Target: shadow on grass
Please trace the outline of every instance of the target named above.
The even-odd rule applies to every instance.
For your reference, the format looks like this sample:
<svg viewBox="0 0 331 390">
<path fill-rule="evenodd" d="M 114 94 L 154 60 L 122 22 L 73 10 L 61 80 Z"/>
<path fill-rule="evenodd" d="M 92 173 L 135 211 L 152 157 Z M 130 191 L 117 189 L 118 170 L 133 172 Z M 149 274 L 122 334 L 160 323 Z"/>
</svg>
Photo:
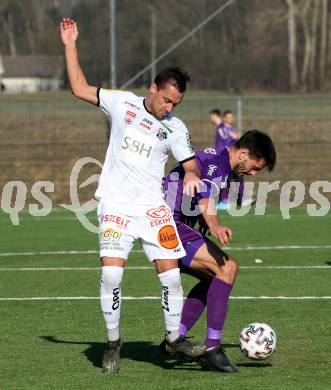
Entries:
<svg viewBox="0 0 331 390">
<path fill-rule="evenodd" d="M 127 359 L 142 362 L 146 362 L 155 365 L 164 369 L 179 370 L 199 370 L 199 367 L 181 359 L 162 355 L 158 347 L 150 342 L 144 341 L 132 341 L 124 342 L 121 349 L 121 359 Z M 96 367 L 101 368 L 101 364 L 106 344 L 103 342 L 86 342 L 62 340 L 52 336 L 41 336 L 40 338 L 50 343 L 61 344 L 86 345 L 86 349 L 82 352 L 91 363 Z"/>
<path fill-rule="evenodd" d="M 268 362 L 269 363 L 263 362 L 265 363 L 257 362 L 249 362 L 245 363 L 238 363 L 235 365 L 239 367 L 256 368 L 262 368 L 271 367 L 272 365 L 272 364 Z"/>
<path fill-rule="evenodd" d="M 329 265 L 330 267 L 331 265 L 331 261 L 326 261 L 325 264 Z"/>
</svg>

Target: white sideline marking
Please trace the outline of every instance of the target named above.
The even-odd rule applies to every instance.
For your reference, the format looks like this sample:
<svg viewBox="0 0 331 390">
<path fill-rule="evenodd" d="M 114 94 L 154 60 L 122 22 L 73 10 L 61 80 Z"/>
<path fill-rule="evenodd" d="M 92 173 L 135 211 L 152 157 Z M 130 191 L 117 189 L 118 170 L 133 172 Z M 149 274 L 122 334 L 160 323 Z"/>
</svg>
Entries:
<svg viewBox="0 0 331 390">
<path fill-rule="evenodd" d="M 289 245 L 285 246 L 254 246 L 232 247 L 224 247 L 221 249 L 228 250 L 238 251 L 251 250 L 277 250 L 300 249 L 331 249 L 331 245 Z M 25 256 L 48 255 L 69 255 L 92 254 L 96 254 L 100 252 L 97 250 L 81 250 L 83 251 L 73 250 L 68 251 L 62 250 L 64 251 L 52 251 L 30 252 L 0 252 L 0 257 L 19 256 Z M 140 253 L 145 252 L 141 249 L 136 249 L 131 251 L 134 253 Z"/>
<path fill-rule="evenodd" d="M 230 299 L 237 300 L 330 300 L 331 296 L 231 296 Z M 101 297 L 78 296 L 74 297 L 68 297 L 62 296 L 64 297 L 0 297 L 0 301 L 26 301 L 59 300 L 99 300 Z M 161 297 L 153 296 L 149 296 L 133 297 L 127 296 L 129 297 L 122 297 L 123 300 L 159 300 Z"/>
<path fill-rule="evenodd" d="M 100 271 L 102 267 L 23 267 L 1 268 L 0 266 L 0 271 L 9 271 L 7 272 L 14 271 L 72 271 L 70 270 L 77 271 Z M 331 271 L 331 266 L 315 265 L 316 266 L 304 265 L 283 265 L 281 266 L 239 266 L 240 269 L 330 269 Z M 150 266 L 129 266 L 124 268 L 126 270 L 154 270 L 154 268 Z"/>
</svg>

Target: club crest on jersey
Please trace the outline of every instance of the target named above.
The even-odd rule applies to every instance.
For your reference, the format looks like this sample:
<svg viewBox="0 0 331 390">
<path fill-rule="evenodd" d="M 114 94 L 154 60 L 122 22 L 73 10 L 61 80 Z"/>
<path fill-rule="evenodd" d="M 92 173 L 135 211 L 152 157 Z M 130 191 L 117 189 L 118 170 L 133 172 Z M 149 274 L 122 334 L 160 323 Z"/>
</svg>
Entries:
<svg viewBox="0 0 331 390">
<path fill-rule="evenodd" d="M 136 116 L 136 113 L 133 112 L 128 110 L 125 115 L 124 120 L 126 124 L 131 124 L 134 120 Z"/>
<path fill-rule="evenodd" d="M 161 128 L 158 131 L 157 136 L 160 141 L 167 139 L 167 134 L 165 130 Z"/>
</svg>

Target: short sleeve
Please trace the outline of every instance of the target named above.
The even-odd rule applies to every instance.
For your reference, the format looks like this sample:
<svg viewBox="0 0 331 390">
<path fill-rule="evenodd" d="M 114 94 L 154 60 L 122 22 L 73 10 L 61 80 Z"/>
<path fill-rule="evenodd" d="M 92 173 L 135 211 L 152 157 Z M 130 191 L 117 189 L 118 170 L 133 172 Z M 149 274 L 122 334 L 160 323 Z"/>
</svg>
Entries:
<svg viewBox="0 0 331 390">
<path fill-rule="evenodd" d="M 104 112 L 108 115 L 112 116 L 116 105 L 118 101 L 124 99 L 133 93 L 117 90 L 111 90 L 102 88 L 98 88 L 97 92 L 97 96 L 98 100 L 97 104 L 101 109 Z"/>
<path fill-rule="evenodd" d="M 171 150 L 175 158 L 179 163 L 183 163 L 190 160 L 194 158 L 195 155 L 190 136 L 189 132 L 185 125 L 182 122 L 180 128 L 176 128 L 174 131 L 175 133 L 173 137 L 172 136 L 172 141 L 170 145 Z"/>
<path fill-rule="evenodd" d="M 220 190 L 217 184 L 213 180 L 203 179 L 201 182 L 200 189 L 197 193 L 196 196 L 198 200 L 202 199 L 213 198 L 219 195 Z"/>
</svg>

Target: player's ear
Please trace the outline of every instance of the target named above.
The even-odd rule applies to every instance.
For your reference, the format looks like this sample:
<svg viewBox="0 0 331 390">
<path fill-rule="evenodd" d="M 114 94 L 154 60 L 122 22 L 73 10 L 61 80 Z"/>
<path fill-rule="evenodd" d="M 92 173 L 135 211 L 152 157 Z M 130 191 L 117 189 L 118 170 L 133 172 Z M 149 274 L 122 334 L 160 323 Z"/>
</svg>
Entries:
<svg viewBox="0 0 331 390">
<path fill-rule="evenodd" d="M 150 90 L 151 94 L 155 94 L 156 93 L 158 89 L 157 90 L 157 85 L 154 83 L 152 83 L 151 87 L 150 85 Z"/>
<path fill-rule="evenodd" d="M 244 161 L 242 160 L 246 160 L 249 156 L 249 150 L 246 148 L 242 148 L 241 150 L 240 148 L 239 156 L 239 160 Z"/>
</svg>

